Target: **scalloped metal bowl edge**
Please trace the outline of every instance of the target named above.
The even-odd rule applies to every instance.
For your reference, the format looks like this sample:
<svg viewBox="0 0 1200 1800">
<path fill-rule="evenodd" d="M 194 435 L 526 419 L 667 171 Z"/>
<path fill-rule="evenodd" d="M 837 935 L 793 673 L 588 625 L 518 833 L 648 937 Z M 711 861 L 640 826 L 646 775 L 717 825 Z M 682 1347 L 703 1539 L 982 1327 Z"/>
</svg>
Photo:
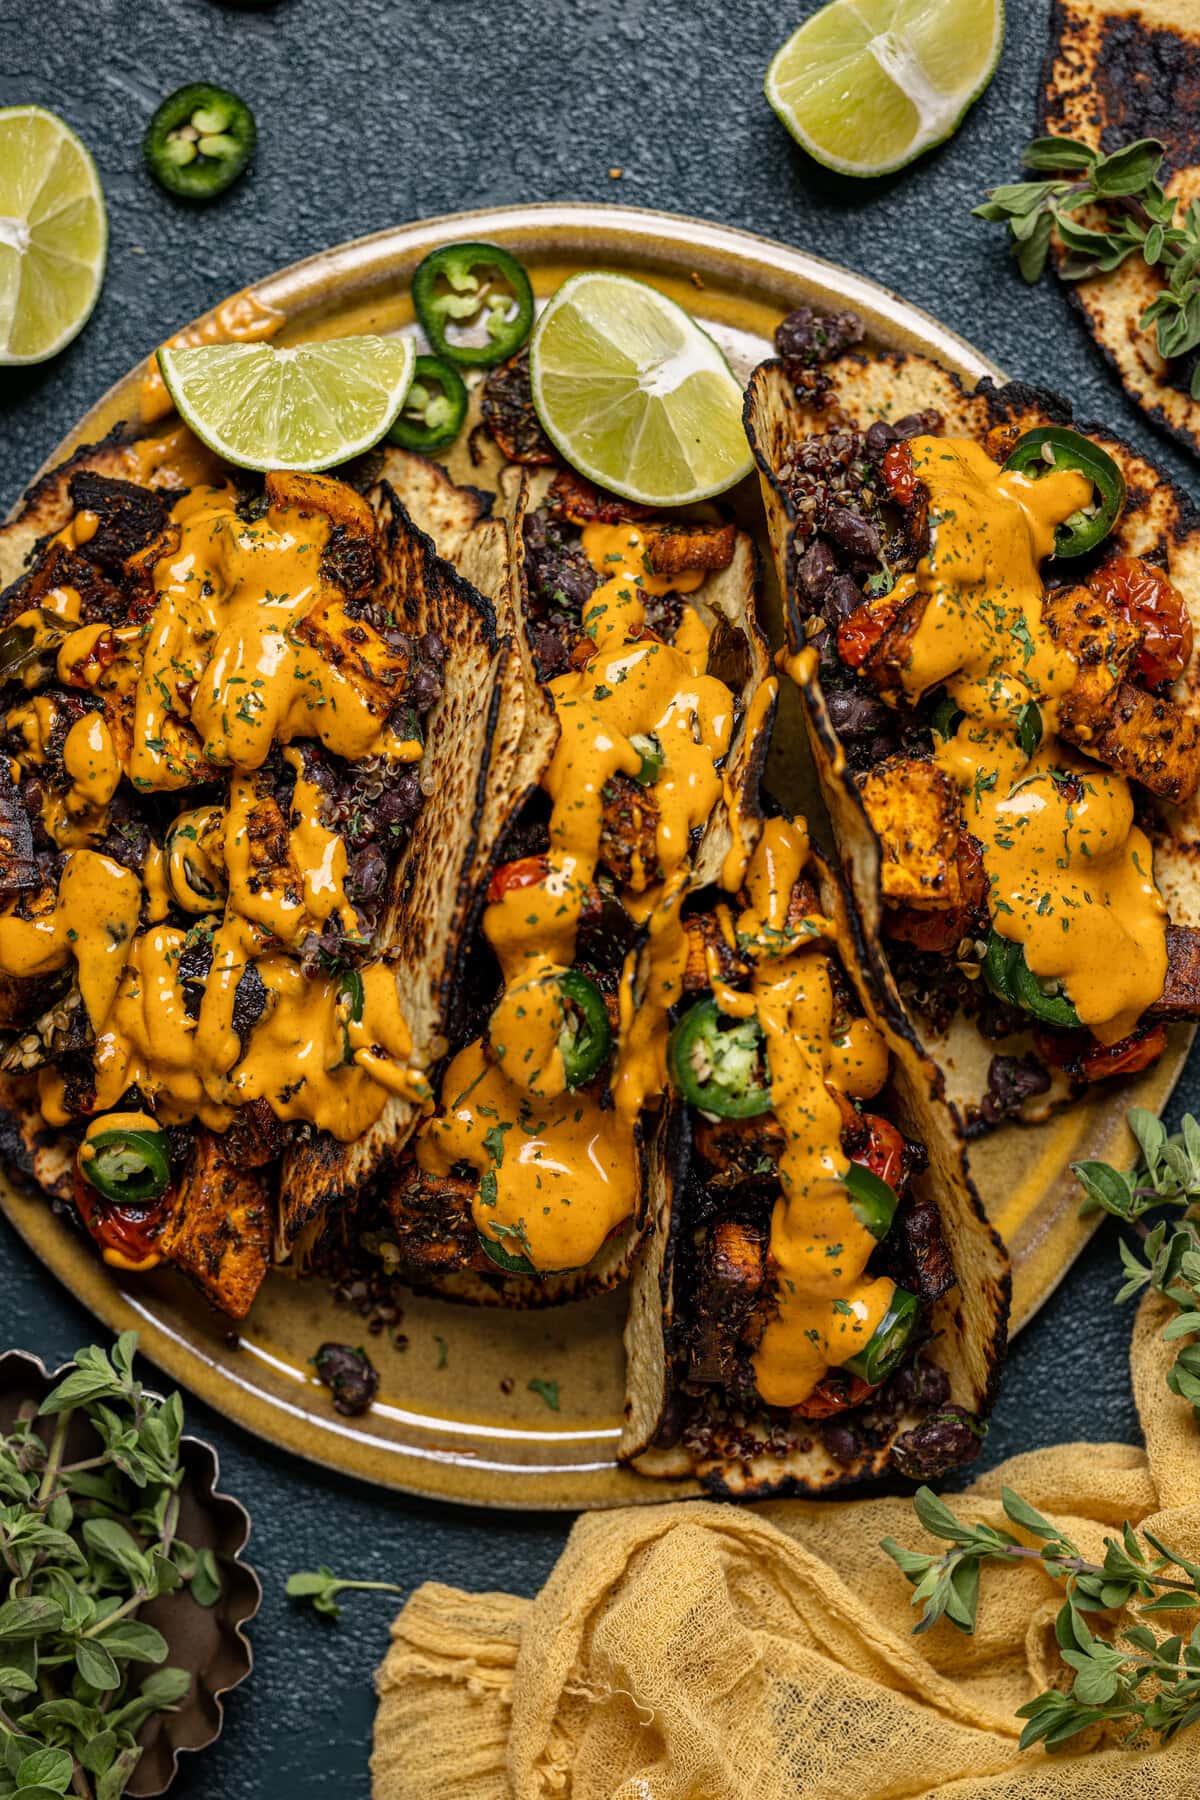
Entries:
<svg viewBox="0 0 1200 1800">
<path fill-rule="evenodd" d="M 235 1570 L 248 1592 L 248 1604 L 236 1608 L 229 1603 L 221 1609 L 222 1624 L 239 1648 L 243 1665 L 233 1677 L 215 1685 L 203 1685 L 215 1713 L 215 1725 L 206 1735 L 190 1742 L 176 1742 L 168 1737 L 169 1765 L 166 1777 L 155 1786 L 139 1786 L 136 1771 L 127 1791 L 132 1800 L 156 1800 L 170 1788 L 180 1770 L 180 1756 L 198 1754 L 215 1742 L 224 1728 L 224 1698 L 243 1684 L 253 1672 L 253 1649 L 246 1630 L 260 1609 L 264 1592 L 256 1571 L 241 1559 L 252 1532 L 251 1516 L 241 1501 L 219 1489 L 220 1461 L 215 1445 L 188 1432 L 181 1439 L 181 1462 L 190 1459 L 200 1467 L 186 1471 L 200 1508 L 234 1523 L 233 1543 L 221 1552 L 227 1568 Z M 42 1356 L 15 1347 L 0 1353 L 0 1397 L 18 1384 L 9 1379 L 15 1370 L 27 1378 L 29 1399 L 41 1400 L 75 1365 L 72 1359 L 51 1371 Z M 193 1669 L 194 1680 L 199 1684 L 205 1670 Z M 155 1388 L 147 1389 L 161 1399 Z"/>
</svg>

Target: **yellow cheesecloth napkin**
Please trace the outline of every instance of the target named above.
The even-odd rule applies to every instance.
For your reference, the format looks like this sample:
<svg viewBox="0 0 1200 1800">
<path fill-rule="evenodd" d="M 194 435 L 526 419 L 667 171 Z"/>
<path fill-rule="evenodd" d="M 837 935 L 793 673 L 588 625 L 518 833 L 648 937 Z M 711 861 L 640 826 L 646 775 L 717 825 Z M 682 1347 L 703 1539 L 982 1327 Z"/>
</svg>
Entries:
<svg viewBox="0 0 1200 1800">
<path fill-rule="evenodd" d="M 888 1534 L 910 1548 L 929 1544 L 905 1498 L 844 1501 L 782 1501 L 750 1507 L 686 1502 L 582 1516 L 545 1588 L 535 1600 L 423 1584 L 398 1615 L 382 1671 L 372 1767 L 374 1800 L 542 1800 L 889 1800 L 935 1794 L 961 1799 L 1175 1800 L 1200 1795 L 1200 1727 L 1184 1732 L 1165 1748 L 1135 1753 L 1106 1740 L 1070 1754 L 1018 1750 L 1017 1707 L 1050 1685 L 1066 1685 L 1052 1630 L 1062 1591 L 1034 1564 L 984 1571 L 977 1633 L 966 1637 L 944 1621 L 915 1639 L 909 1586 L 878 1544 Z M 1147 1447 L 1074 1443 L 1015 1457 L 951 1500 L 960 1516 L 1004 1527 L 1000 1486 L 1010 1484 L 1095 1558 L 1124 1521 L 1143 1524 L 1183 1554 L 1200 1558 L 1200 1434 L 1190 1408 L 1167 1390 L 1164 1377 L 1174 1352 L 1158 1336 L 1172 1309 L 1152 1295 L 1138 1314 L 1132 1349 L 1133 1385 Z M 1167 1630 L 1189 1632 L 1196 1618 L 1174 1613 Z"/>
</svg>

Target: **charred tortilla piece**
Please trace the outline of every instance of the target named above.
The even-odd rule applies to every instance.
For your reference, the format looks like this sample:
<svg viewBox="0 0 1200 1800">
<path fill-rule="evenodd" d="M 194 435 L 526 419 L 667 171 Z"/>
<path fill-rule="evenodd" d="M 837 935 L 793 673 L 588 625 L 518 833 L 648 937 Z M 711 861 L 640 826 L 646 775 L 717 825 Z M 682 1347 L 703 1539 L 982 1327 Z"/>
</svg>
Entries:
<svg viewBox="0 0 1200 1800">
<path fill-rule="evenodd" d="M 489 766 L 497 731 L 509 645 L 493 604 L 438 556 L 431 541 L 418 530 L 390 488 L 383 485 L 377 494 L 383 598 L 399 626 L 415 639 L 434 632 L 446 648 L 442 697 L 428 716 L 420 774 L 430 790 L 391 880 L 378 934 L 378 943 L 398 982 L 418 1061 L 431 1065 L 447 1012 L 458 954 L 478 897 L 475 873 L 488 854 L 480 839 L 488 820 Z M 311 1235 L 321 1215 L 359 1189 L 383 1160 L 397 1153 L 417 1120 L 414 1105 L 393 1095 L 377 1123 L 361 1138 L 348 1146 L 319 1131 L 288 1154 L 283 1167 L 278 1254 L 288 1252 L 304 1230 Z"/>
<path fill-rule="evenodd" d="M 1200 78 L 1200 21 L 1193 0 L 1054 0 L 1038 124 L 1042 134 L 1075 137 L 1107 153 L 1142 137 L 1155 137 L 1165 145 L 1164 187 L 1184 208 L 1200 196 L 1200 118 L 1196 99 Z M 1156 421 L 1194 450 L 1200 450 L 1200 404 L 1189 393 L 1194 356 L 1166 364 L 1158 354 L 1153 327 L 1142 331 L 1137 321 L 1161 288 L 1161 277 L 1136 253 L 1110 274 L 1066 284 L 1070 297 L 1132 398 Z"/>
<path fill-rule="evenodd" d="M 768 1240 L 771 1202 L 754 1201 L 755 1149 L 770 1161 L 769 1119 L 707 1122 L 668 1102 L 649 1146 L 648 1171 L 652 1225 L 634 1270 L 626 1331 L 627 1389 L 619 1456 L 648 1476 L 697 1478 L 710 1492 L 732 1498 L 760 1498 L 783 1491 L 822 1492 L 886 1471 L 898 1440 L 918 1427 L 928 1407 L 951 1404 L 964 1414 L 985 1418 L 994 1398 L 1004 1348 L 1011 1284 L 1007 1257 L 970 1181 L 962 1135 L 943 1097 L 940 1073 L 880 992 L 868 966 L 861 925 L 836 877 L 821 865 L 820 906 L 836 925 L 838 955 L 859 1006 L 886 1037 L 893 1061 L 886 1114 L 929 1157 L 929 1168 L 912 1181 L 903 1236 L 894 1248 L 898 1275 L 931 1306 L 930 1361 L 909 1362 L 882 1388 L 863 1395 L 847 1384 L 851 1407 L 826 1423 L 799 1410 L 764 1409 L 754 1394 L 749 1360 L 754 1344 L 753 1300 L 762 1288 L 758 1245 Z"/>
<path fill-rule="evenodd" d="M 937 432 L 974 438 L 1002 454 L 1006 443 L 1035 425 L 1071 423 L 1071 409 L 1063 399 L 1027 384 L 982 382 L 972 391 L 946 369 L 917 353 L 888 352 L 871 355 L 849 353 L 826 367 L 829 409 L 817 411 L 799 401 L 780 362 L 765 362 L 751 376 L 746 403 L 747 428 L 758 465 L 791 648 L 805 647 L 827 601 L 814 597 L 806 575 L 811 544 L 781 473 L 795 444 L 829 429 L 831 413 L 841 429 L 862 433 L 884 430 L 879 423 L 935 414 Z M 1123 757 L 1129 773 L 1133 742 L 1144 773 L 1169 797 L 1200 726 L 1200 669 L 1195 658 L 1181 680 L 1161 696 L 1136 687 L 1128 718 L 1121 717 L 1131 639 L 1120 623 L 1079 608 L 1078 590 L 1071 580 L 1048 591 L 1046 606 L 1060 635 L 1084 650 L 1084 664 L 1065 709 L 1070 734 L 1084 747 Z M 854 744 L 838 727 L 864 699 L 860 683 L 843 689 L 836 669 L 819 663 L 800 685 L 802 708 L 815 765 L 842 862 L 862 916 L 872 975 L 896 1018 L 909 1017 L 894 971 L 905 959 L 883 941 L 887 856 L 886 833 L 874 824 L 854 769 Z M 1116 459 L 1128 484 L 1126 508 L 1102 555 L 1140 557 L 1164 570 L 1184 598 L 1194 629 L 1200 628 L 1200 515 L 1190 497 L 1154 462 L 1100 426 L 1084 421 L 1077 427 Z M 1194 794 L 1179 805 L 1144 801 L 1138 814 L 1155 847 L 1154 874 L 1174 925 L 1200 928 L 1200 800 Z M 955 1084 L 955 1100 L 980 1121 L 996 1110 L 974 1020 L 962 1014 L 937 1026 L 938 1055 Z M 1056 1077 L 1042 1114 L 1070 1099 L 1070 1089 Z M 1112 649 L 1114 675 L 1095 653 Z M 1007 1045 L 1008 1054 L 1023 1055 L 1032 1041 Z M 1090 745 L 1081 740 L 1089 728 L 1097 732 Z"/>
</svg>

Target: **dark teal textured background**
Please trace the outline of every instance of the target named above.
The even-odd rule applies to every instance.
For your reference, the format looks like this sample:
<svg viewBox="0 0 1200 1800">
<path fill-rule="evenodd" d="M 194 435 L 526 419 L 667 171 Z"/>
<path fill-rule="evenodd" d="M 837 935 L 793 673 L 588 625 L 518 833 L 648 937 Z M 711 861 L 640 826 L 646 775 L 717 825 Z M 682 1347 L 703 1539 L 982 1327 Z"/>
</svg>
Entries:
<svg viewBox="0 0 1200 1800">
<path fill-rule="evenodd" d="M 814 168 L 779 127 L 760 93 L 771 51 L 811 7 L 750 0 L 294 0 L 258 7 L 185 0 L 0 0 L 0 105 L 37 101 L 63 114 L 95 154 L 110 207 L 111 243 L 105 292 L 83 337 L 48 367 L 0 373 L 0 512 L 91 400 L 174 329 L 237 287 L 331 243 L 420 216 L 495 203 L 558 199 L 625 202 L 703 215 L 783 239 L 881 280 L 944 319 L 1013 373 L 1063 389 L 1083 415 L 1110 419 L 1194 486 L 1195 469 L 1131 409 L 1053 283 L 1028 292 L 1009 265 L 997 235 L 968 216 L 984 185 L 1013 177 L 1031 127 L 1046 26 L 1044 0 L 1010 0 L 1006 49 L 993 85 L 952 142 L 900 176 L 869 185 L 835 181 Z M 189 1426 L 220 1446 L 224 1483 L 254 1514 L 251 1555 L 266 1588 L 252 1682 L 232 1698 L 221 1743 L 187 1766 L 176 1793 L 255 1800 L 366 1796 L 373 1671 L 385 1649 L 389 1601 L 364 1596 L 337 1627 L 297 1612 L 281 1594 L 287 1572 L 319 1562 L 409 1588 L 425 1579 L 533 1593 L 548 1572 L 570 1524 L 566 1517 L 461 1511 L 366 1490 L 265 1448 L 199 1405 L 188 1405 Z M 1130 1313 L 1112 1309 L 1116 1248 L 1105 1233 L 1013 1349 L 986 1459 L 1062 1439 L 1129 1439 L 1136 1429 L 1126 1364 Z M 138 144 L 147 118 L 164 93 L 197 78 L 234 86 L 257 110 L 260 144 L 255 170 L 219 202 L 195 211 L 166 198 L 143 172 Z M 59 1361 L 93 1336 L 92 1322 L 0 1224 L 0 1347 L 17 1344 Z M 1195 1104 L 1195 1062 L 1178 1094 Z"/>
</svg>

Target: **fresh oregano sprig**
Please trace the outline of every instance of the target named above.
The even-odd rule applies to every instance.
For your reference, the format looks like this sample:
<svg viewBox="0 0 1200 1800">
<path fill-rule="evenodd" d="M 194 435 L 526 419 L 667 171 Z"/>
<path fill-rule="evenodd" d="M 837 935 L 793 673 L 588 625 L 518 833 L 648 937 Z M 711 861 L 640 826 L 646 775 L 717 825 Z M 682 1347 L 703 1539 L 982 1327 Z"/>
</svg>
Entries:
<svg viewBox="0 0 1200 1800">
<path fill-rule="evenodd" d="M 1192 1115 L 1184 1116 L 1179 1134 L 1169 1136 L 1159 1117 L 1143 1109 L 1130 1109 L 1127 1120 L 1140 1149 L 1139 1161 L 1128 1174 L 1102 1162 L 1086 1161 L 1071 1165 L 1085 1192 L 1081 1215 L 1103 1210 L 1134 1228 L 1143 1240 L 1141 1257 L 1123 1238 L 1118 1245 L 1126 1279 L 1114 1298 L 1119 1304 L 1148 1287 L 1168 1298 L 1179 1310 L 1162 1331 L 1166 1341 L 1184 1340 L 1166 1377 L 1169 1389 L 1190 1403 L 1200 1421 L 1200 1125 Z M 1167 1214 L 1151 1226 L 1145 1217 L 1158 1209 Z"/>
<path fill-rule="evenodd" d="M 1065 1597 L 1056 1619 L 1056 1636 L 1063 1662 L 1074 1672 L 1069 1692 L 1050 1688 L 1017 1710 L 1026 1723 L 1019 1738 L 1021 1749 L 1042 1741 L 1051 1748 L 1098 1724 L 1123 1726 L 1125 1741 L 1157 1737 L 1162 1743 L 1200 1718 L 1200 1623 L 1186 1642 L 1177 1634 L 1161 1637 L 1143 1620 L 1162 1613 L 1200 1610 L 1200 1565 L 1173 1551 L 1146 1530 L 1140 1537 L 1126 1524 L 1120 1539 L 1106 1538 L 1103 1563 L 1089 1562 L 1070 1539 L 1011 1488 L 1001 1489 L 1004 1514 L 1037 1544 L 1031 1546 L 1004 1528 L 965 1523 L 926 1486 L 914 1496 L 915 1511 L 926 1531 L 951 1545 L 944 1553 L 907 1550 L 888 1537 L 882 1545 L 914 1587 L 912 1603 L 924 1609 L 914 1632 L 922 1633 L 942 1617 L 967 1634 L 975 1631 L 982 1566 L 1036 1562 L 1052 1580 L 1063 1582 Z M 1112 1638 L 1094 1634 L 1084 1615 L 1113 1612 L 1129 1607 L 1134 1622 L 1115 1625 Z"/>
<path fill-rule="evenodd" d="M 293 1573 L 287 1580 L 286 1591 L 288 1596 L 308 1601 L 317 1612 L 336 1619 L 340 1616 L 342 1610 L 337 1601 L 337 1594 L 349 1590 L 386 1592 L 400 1595 L 406 1590 L 390 1582 L 358 1580 L 338 1577 L 324 1564 L 316 1570 Z"/>
<path fill-rule="evenodd" d="M 1200 203 L 1194 202 L 1181 213 L 1158 179 L 1165 147 L 1155 139 L 1141 139 L 1104 155 L 1074 138 L 1047 137 L 1034 140 L 1021 158 L 1028 168 L 1044 173 L 1044 178 L 991 188 L 986 202 L 973 209 L 973 216 L 1005 224 L 1020 272 L 1030 284 L 1042 276 L 1055 230 L 1064 249 L 1057 271 L 1068 282 L 1110 273 L 1135 254 L 1162 273 L 1166 285 L 1141 314 L 1140 329 L 1155 325 L 1157 348 L 1165 359 L 1182 357 L 1200 345 Z M 1200 400 L 1200 361 L 1191 378 L 1191 396 Z M 1074 216 L 1091 208 L 1086 225 Z"/>
<path fill-rule="evenodd" d="M 108 1355 L 96 1346 L 79 1351 L 72 1371 L 51 1391 L 32 1418 L 20 1420 L 0 1446 L 0 1800 L 49 1800 L 69 1792 L 83 1800 L 119 1800 L 140 1760 L 136 1732 L 153 1713 L 176 1710 L 192 1686 L 189 1671 L 164 1666 L 169 1645 L 158 1630 L 138 1616 L 147 1602 L 189 1583 L 193 1598 L 210 1605 L 221 1591 L 212 1551 L 193 1549 L 178 1538 L 182 1404 L 177 1392 L 164 1401 L 149 1395 L 132 1373 L 137 1334 L 126 1333 Z M 72 1424 L 82 1417 L 91 1430 L 72 1434 Z"/>
</svg>

